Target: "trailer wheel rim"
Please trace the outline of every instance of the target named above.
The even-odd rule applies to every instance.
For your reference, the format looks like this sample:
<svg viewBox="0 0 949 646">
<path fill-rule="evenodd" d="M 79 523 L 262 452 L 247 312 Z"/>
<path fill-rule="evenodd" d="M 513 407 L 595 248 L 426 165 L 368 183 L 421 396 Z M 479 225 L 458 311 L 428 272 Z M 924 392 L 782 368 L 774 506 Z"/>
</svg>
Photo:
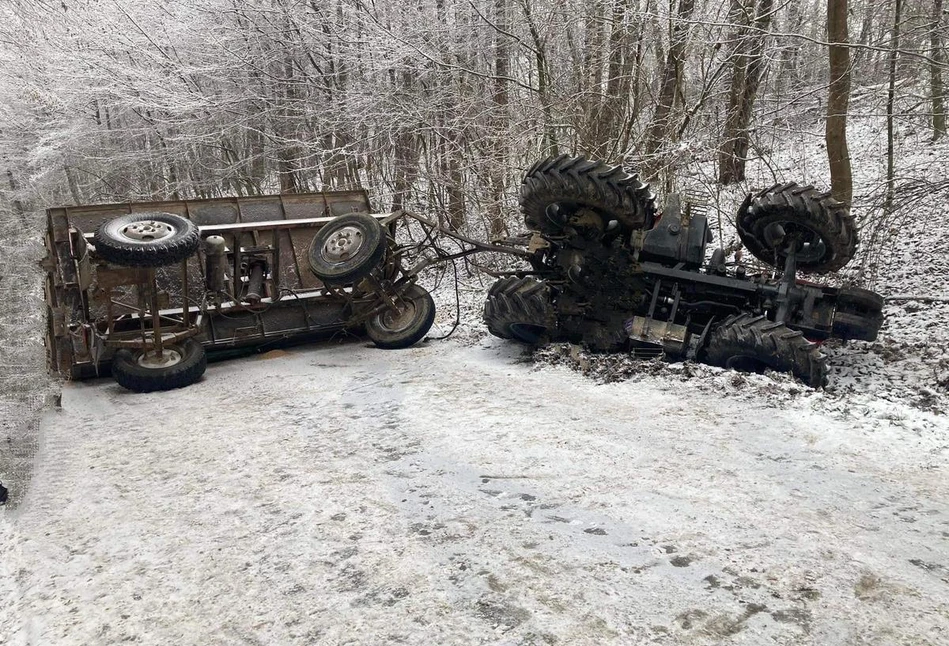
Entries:
<svg viewBox="0 0 949 646">
<path fill-rule="evenodd" d="M 337 263 L 344 262 L 358 253 L 365 240 L 363 232 L 360 228 L 353 226 L 345 226 L 336 231 L 327 239 L 322 248 L 322 253 L 325 260 L 332 263 Z"/>
<path fill-rule="evenodd" d="M 406 299 L 401 309 L 390 309 L 380 314 L 379 321 L 384 328 L 393 332 L 399 332 L 408 329 L 413 323 L 416 317 L 416 306 L 414 302 Z"/>
<path fill-rule="evenodd" d="M 169 223 L 153 220 L 145 220 L 131 223 L 120 229 L 118 233 L 124 240 L 137 243 L 147 243 L 167 238 L 176 234 L 178 230 Z"/>
<path fill-rule="evenodd" d="M 182 360 L 182 354 L 174 349 L 167 348 L 162 351 L 161 356 L 154 350 L 142 353 L 137 359 L 137 364 L 143 368 L 152 369 L 158 369 L 167 368 L 179 364 Z"/>
</svg>

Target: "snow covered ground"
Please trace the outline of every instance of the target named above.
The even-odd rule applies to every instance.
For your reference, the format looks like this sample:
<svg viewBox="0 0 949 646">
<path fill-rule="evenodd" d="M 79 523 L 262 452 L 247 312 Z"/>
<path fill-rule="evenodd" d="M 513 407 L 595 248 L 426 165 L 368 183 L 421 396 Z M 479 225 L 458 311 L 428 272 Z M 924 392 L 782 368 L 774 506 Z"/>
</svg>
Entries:
<svg viewBox="0 0 949 646">
<path fill-rule="evenodd" d="M 908 406 L 850 403 L 785 382 L 691 366 L 702 375 L 683 377 L 684 367 L 659 368 L 644 378 L 603 385 L 569 368 L 531 363 L 517 346 L 486 338 L 479 342 L 426 344 L 411 350 L 383 352 L 360 342 L 311 346 L 211 365 L 203 382 L 182 390 L 144 395 L 129 393 L 107 380 L 65 386 L 61 410 L 47 412 L 30 494 L 3 524 L 5 603 L 0 635 L 9 644 L 236 644 L 471 644 L 705 644 L 938 644 L 949 629 L 949 482 L 946 476 L 946 418 Z"/>
</svg>

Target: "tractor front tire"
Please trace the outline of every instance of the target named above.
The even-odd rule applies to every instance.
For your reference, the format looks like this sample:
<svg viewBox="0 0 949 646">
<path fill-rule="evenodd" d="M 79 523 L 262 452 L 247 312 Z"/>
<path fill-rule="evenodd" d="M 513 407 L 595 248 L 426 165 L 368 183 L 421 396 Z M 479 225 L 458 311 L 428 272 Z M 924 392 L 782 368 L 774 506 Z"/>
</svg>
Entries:
<svg viewBox="0 0 949 646">
<path fill-rule="evenodd" d="M 788 246 L 794 241 L 797 245 L 797 269 L 811 273 L 825 273 L 839 270 L 852 259 L 856 250 L 857 238 L 855 223 L 846 206 L 833 198 L 830 193 L 821 193 L 811 186 L 802 186 L 792 183 L 777 184 L 750 197 L 739 211 L 736 220 L 738 235 L 745 247 L 758 259 L 780 269 L 784 267 Z"/>
<path fill-rule="evenodd" d="M 376 315 L 366 322 L 366 333 L 377 347 L 384 349 L 398 349 L 410 347 L 422 339 L 432 327 L 436 311 L 433 299 L 429 292 L 417 284 L 413 284 L 400 296 L 396 299 L 399 303 L 399 309 L 388 309 Z"/>
</svg>

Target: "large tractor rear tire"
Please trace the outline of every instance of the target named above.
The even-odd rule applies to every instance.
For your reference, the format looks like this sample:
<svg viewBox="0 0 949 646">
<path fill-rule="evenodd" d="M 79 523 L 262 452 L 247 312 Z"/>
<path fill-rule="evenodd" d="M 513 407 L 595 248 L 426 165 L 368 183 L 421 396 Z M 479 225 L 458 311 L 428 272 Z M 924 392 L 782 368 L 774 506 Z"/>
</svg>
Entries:
<svg viewBox="0 0 949 646">
<path fill-rule="evenodd" d="M 703 358 L 707 363 L 744 372 L 763 373 L 766 369 L 790 373 L 811 387 L 817 388 L 824 385 L 826 378 L 826 367 L 825 362 L 816 345 L 807 341 L 800 331 L 794 331 L 783 324 L 770 321 L 766 317 L 741 314 L 727 319 L 713 331 Z"/>
<path fill-rule="evenodd" d="M 780 269 L 784 267 L 789 244 L 796 244 L 797 269 L 811 273 L 826 273 L 840 269 L 852 259 L 856 250 L 857 238 L 855 223 L 846 206 L 836 200 L 828 193 L 821 193 L 811 186 L 800 186 L 793 182 L 775 185 L 749 198 L 739 211 L 736 221 L 738 234 L 745 247 L 758 259 Z"/>
<path fill-rule="evenodd" d="M 534 164 L 525 174 L 520 191 L 520 205 L 528 228 L 549 235 L 561 235 L 567 226 L 598 226 L 604 229 L 613 219 L 628 231 L 651 228 L 655 217 L 654 199 L 647 185 L 641 182 L 637 175 L 628 173 L 620 167 L 585 158 L 561 156 L 547 158 Z"/>
<path fill-rule="evenodd" d="M 516 340 L 529 345 L 542 345 L 550 341 L 556 329 L 556 319 L 551 299 L 550 288 L 544 283 L 531 278 L 508 277 L 499 280 L 490 288 L 484 309 L 483 317 L 490 333 L 499 338 Z"/>
</svg>

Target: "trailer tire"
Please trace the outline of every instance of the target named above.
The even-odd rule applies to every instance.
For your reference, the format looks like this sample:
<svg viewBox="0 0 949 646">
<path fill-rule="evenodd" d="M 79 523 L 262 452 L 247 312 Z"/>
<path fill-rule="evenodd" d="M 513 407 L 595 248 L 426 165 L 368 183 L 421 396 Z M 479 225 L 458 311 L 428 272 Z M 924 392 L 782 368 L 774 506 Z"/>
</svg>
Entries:
<svg viewBox="0 0 949 646">
<path fill-rule="evenodd" d="M 792 330 L 782 323 L 773 322 L 762 316 L 753 316 L 749 314 L 740 314 L 728 318 L 712 332 L 708 345 L 704 353 L 704 359 L 707 363 L 744 372 L 762 372 L 766 369 L 790 373 L 811 387 L 817 388 L 824 385 L 826 378 L 826 367 L 825 362 L 816 345 L 806 340 L 801 332 Z"/>
<path fill-rule="evenodd" d="M 160 212 L 143 212 L 118 217 L 102 223 L 93 236 L 95 248 L 99 257 L 114 264 L 133 267 L 156 268 L 175 264 L 188 258 L 196 252 L 200 244 L 200 236 L 198 228 L 193 222 L 175 214 Z"/>
<path fill-rule="evenodd" d="M 500 339 L 512 339 L 530 345 L 543 345 L 549 341 L 556 326 L 556 319 L 552 303 L 549 285 L 531 278 L 506 277 L 499 280 L 489 289 L 483 312 L 483 319 L 490 333 Z"/>
<path fill-rule="evenodd" d="M 655 218 L 654 199 L 647 184 L 640 181 L 638 175 L 628 173 L 620 167 L 585 158 L 560 155 L 537 162 L 527 171 L 520 187 L 520 204 L 527 227 L 548 235 L 561 235 L 565 227 L 574 225 L 586 214 L 591 212 L 601 217 L 603 226 L 614 219 L 628 231 L 651 228 Z"/>
<path fill-rule="evenodd" d="M 195 340 L 190 338 L 176 344 L 169 344 L 163 348 L 164 361 L 158 361 L 154 354 L 139 350 L 118 349 L 113 356 L 111 369 L 113 378 L 120 385 L 129 390 L 140 393 L 169 390 L 184 387 L 196 382 L 205 372 L 207 364 L 206 352 L 201 344 Z"/>
<path fill-rule="evenodd" d="M 406 307 L 400 313 L 387 310 L 376 315 L 366 322 L 366 333 L 376 346 L 383 349 L 398 349 L 410 347 L 422 339 L 432 327 L 435 316 L 435 304 L 429 292 L 417 284 L 412 284 L 400 297 Z"/>
<path fill-rule="evenodd" d="M 787 255 L 784 245 L 788 236 L 796 236 L 800 246 L 797 255 L 797 268 L 803 272 L 824 273 L 839 270 L 852 259 L 856 251 L 857 237 L 855 223 L 846 206 L 833 198 L 830 193 L 821 193 L 811 186 L 802 186 L 792 182 L 772 186 L 745 200 L 736 218 L 737 230 L 742 243 L 758 259 L 777 268 L 783 268 Z"/>
<path fill-rule="evenodd" d="M 308 250 L 308 260 L 311 272 L 327 285 L 342 285 L 357 282 L 368 275 L 378 266 L 384 255 L 387 247 L 387 240 L 384 229 L 375 218 L 363 213 L 353 213 L 338 217 L 321 227 L 312 240 Z"/>
</svg>

